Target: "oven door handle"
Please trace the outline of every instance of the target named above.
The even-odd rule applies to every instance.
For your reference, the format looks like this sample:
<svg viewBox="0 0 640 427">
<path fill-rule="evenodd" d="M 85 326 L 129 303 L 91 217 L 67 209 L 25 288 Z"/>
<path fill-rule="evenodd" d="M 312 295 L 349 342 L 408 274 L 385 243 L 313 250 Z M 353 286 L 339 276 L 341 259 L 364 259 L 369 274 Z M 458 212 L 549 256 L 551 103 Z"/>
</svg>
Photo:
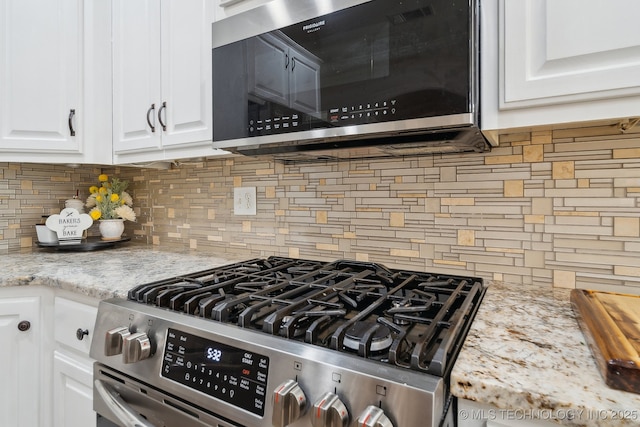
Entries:
<svg viewBox="0 0 640 427">
<path fill-rule="evenodd" d="M 137 415 L 133 410 L 120 396 L 117 392 L 113 390 L 101 380 L 98 379 L 94 381 L 94 387 L 104 402 L 122 424 L 122 427 L 156 427 Z"/>
</svg>

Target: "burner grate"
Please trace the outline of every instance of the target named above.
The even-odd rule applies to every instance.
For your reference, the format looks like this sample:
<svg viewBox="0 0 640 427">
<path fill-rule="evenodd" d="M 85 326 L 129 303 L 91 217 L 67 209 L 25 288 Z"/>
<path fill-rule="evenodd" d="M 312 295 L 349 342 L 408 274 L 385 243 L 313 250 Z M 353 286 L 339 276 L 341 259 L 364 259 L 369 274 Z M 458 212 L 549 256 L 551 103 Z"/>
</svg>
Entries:
<svg viewBox="0 0 640 427">
<path fill-rule="evenodd" d="M 265 259 L 255 259 L 136 287 L 129 292 L 129 299 L 142 303 L 201 317 L 272 335 L 392 364 L 408 369 L 444 376 L 451 365 L 484 292 L 482 279 L 467 277 L 388 269 L 380 264 L 341 260 L 329 263 L 282 257 L 272 257 Z"/>
</svg>

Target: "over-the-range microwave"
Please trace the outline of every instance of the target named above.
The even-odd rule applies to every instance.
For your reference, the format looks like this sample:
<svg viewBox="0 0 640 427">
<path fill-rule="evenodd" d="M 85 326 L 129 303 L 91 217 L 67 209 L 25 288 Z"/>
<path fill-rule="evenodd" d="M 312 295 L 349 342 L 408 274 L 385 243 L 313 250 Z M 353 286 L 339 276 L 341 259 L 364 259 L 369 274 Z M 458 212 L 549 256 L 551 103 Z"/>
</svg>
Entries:
<svg viewBox="0 0 640 427">
<path fill-rule="evenodd" d="M 479 130 L 478 63 L 478 3 L 474 0 L 273 0 L 261 6 L 212 23 L 213 131 L 213 146 L 245 155 L 265 155 L 284 160 L 305 160 L 413 155 L 467 151 L 482 152 L 491 148 Z"/>
</svg>

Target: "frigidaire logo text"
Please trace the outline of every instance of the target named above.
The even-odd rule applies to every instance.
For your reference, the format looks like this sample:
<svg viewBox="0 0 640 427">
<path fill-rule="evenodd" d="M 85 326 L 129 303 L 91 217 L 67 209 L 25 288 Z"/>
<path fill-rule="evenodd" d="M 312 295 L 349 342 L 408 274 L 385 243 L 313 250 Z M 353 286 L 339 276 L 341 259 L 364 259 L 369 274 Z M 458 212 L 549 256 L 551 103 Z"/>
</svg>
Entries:
<svg viewBox="0 0 640 427">
<path fill-rule="evenodd" d="M 322 21 L 319 21 L 309 24 L 303 26 L 303 30 L 309 32 L 317 31 L 319 28 L 325 25 L 325 20 L 320 20 Z"/>
</svg>

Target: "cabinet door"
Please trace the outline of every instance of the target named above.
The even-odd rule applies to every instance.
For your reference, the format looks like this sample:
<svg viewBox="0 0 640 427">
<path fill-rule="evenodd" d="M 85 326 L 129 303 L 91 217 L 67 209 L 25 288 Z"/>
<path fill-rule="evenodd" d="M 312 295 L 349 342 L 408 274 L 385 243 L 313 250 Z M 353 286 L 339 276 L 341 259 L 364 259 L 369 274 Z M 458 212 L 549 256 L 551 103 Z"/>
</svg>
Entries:
<svg viewBox="0 0 640 427">
<path fill-rule="evenodd" d="M 3 0 L 0 5 L 0 152 L 23 152 L 77 153 L 81 150 L 80 138 L 83 131 L 82 127 L 84 110 L 81 100 L 82 76 L 82 8 L 77 0 Z"/>
<path fill-rule="evenodd" d="M 504 15 L 503 29 L 504 55 L 504 91 L 501 108 L 518 108 L 524 105 L 537 105 L 563 103 L 585 99 L 615 98 L 621 95 L 640 95 L 640 34 L 638 30 L 637 17 L 640 13 L 640 2 L 633 0 L 617 0 L 602 7 L 585 7 L 585 3 L 579 0 L 550 1 L 546 0 L 526 0 L 514 2 L 505 0 L 502 4 Z"/>
<path fill-rule="evenodd" d="M 113 0 L 113 151 L 117 153 L 161 148 L 161 136 L 162 130 L 158 121 L 158 114 L 161 107 L 160 80 L 160 0 Z"/>
<path fill-rule="evenodd" d="M 161 86 L 163 111 L 160 117 L 167 126 L 162 135 L 163 148 L 192 142 L 205 141 L 210 147 L 212 138 L 212 109 L 211 36 L 212 8 L 208 0 L 186 0 L 174 1 L 166 0 L 162 2 L 161 25 Z"/>
<path fill-rule="evenodd" d="M 54 356 L 54 361 L 53 365 L 54 375 L 53 379 L 54 395 L 53 409 L 54 415 L 54 427 L 96 427 L 96 414 L 93 410 L 93 380 L 92 361 L 87 358 L 82 358 L 67 352 L 55 351 Z"/>
<path fill-rule="evenodd" d="M 296 110 L 307 113 L 313 116 L 319 117 L 320 111 L 320 63 L 309 55 L 306 55 L 297 50 L 291 49 L 290 52 L 291 61 L 290 70 L 290 106 Z"/>
<path fill-rule="evenodd" d="M 40 300 L 37 296 L 23 297 L 0 298 L 0 342 L 4 343 L 0 356 L 0 413 L 3 419 L 2 425 L 17 427 L 28 427 L 48 425 L 42 422 L 40 415 L 42 403 L 40 380 L 43 376 L 41 365 L 40 343 L 42 326 L 40 320 Z M 21 331 L 17 327 L 22 320 L 30 322 L 29 330 Z"/>
<path fill-rule="evenodd" d="M 268 34 L 266 34 L 249 40 L 247 48 L 248 66 L 248 87 L 249 93 L 265 100 L 271 101 L 284 106 L 289 106 L 289 72 L 291 64 L 291 60 L 289 56 L 289 47 L 282 41 Z"/>
</svg>

